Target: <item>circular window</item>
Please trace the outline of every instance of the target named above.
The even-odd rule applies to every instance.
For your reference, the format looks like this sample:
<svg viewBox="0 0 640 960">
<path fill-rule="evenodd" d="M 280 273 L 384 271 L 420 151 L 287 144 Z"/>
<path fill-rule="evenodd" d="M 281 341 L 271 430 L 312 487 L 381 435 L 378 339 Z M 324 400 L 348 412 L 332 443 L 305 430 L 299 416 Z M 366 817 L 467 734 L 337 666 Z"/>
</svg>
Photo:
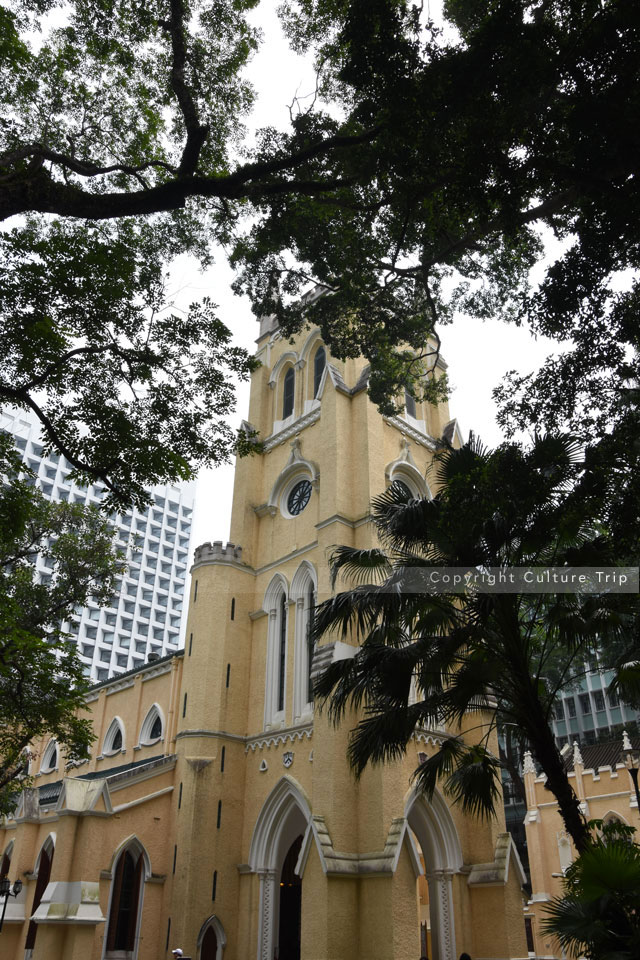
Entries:
<svg viewBox="0 0 640 960">
<path fill-rule="evenodd" d="M 296 516 L 302 512 L 309 502 L 311 496 L 312 488 L 311 482 L 306 479 L 296 483 L 290 492 L 287 501 L 287 510 L 292 516 Z"/>
<path fill-rule="evenodd" d="M 403 494 L 409 499 L 413 499 L 414 495 L 410 488 L 405 482 L 401 480 L 395 479 L 393 482 L 396 487 L 400 489 Z"/>
</svg>

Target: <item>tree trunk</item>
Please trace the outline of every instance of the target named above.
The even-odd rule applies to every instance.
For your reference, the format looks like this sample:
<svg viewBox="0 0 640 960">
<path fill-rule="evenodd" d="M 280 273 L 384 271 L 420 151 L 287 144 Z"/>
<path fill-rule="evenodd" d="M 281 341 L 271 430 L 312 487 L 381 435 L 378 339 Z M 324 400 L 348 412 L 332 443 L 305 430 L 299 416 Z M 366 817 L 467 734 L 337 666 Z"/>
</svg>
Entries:
<svg viewBox="0 0 640 960">
<path fill-rule="evenodd" d="M 534 754 L 547 778 L 546 787 L 557 799 L 559 811 L 567 831 L 571 837 L 579 853 L 585 849 L 589 838 L 587 822 L 580 808 L 578 799 L 570 784 L 563 762 L 556 745 L 552 732 L 542 715 L 537 725 L 532 724 L 527 733 Z"/>
</svg>

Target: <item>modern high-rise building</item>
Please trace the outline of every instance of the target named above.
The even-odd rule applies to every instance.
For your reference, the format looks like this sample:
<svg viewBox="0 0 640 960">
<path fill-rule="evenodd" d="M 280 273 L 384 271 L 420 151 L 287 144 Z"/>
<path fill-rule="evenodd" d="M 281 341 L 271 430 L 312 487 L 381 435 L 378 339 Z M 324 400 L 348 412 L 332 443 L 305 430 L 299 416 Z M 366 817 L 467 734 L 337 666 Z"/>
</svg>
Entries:
<svg viewBox="0 0 640 960">
<path fill-rule="evenodd" d="M 576 679 L 575 688 L 563 691 L 562 696 L 556 703 L 553 721 L 553 729 L 557 744 L 561 748 L 576 742 L 580 744 L 592 744 L 599 740 L 620 739 L 624 728 L 631 732 L 637 730 L 640 712 L 620 701 L 616 693 L 608 689 L 614 675 L 612 671 L 607 671 L 595 661 L 584 665 L 585 671 L 584 675 Z"/>
<path fill-rule="evenodd" d="M 101 608 L 90 602 L 88 606 L 77 610 L 75 622 L 65 624 L 66 631 L 77 636 L 78 651 L 87 675 L 94 681 L 102 681 L 144 663 L 151 654 L 162 656 L 174 652 L 183 645 L 184 596 L 188 562 L 194 497 L 193 485 L 153 487 L 151 505 L 143 510 L 133 507 L 111 516 L 110 520 L 117 535 L 117 545 L 127 552 L 128 571 L 118 582 L 118 589 L 109 606 Z M 36 475 L 35 483 L 48 499 L 98 505 L 104 496 L 105 488 L 99 483 L 86 486 L 70 479 L 71 467 L 63 457 L 53 453 L 45 456 L 38 420 L 22 411 L 5 408 L 0 412 L 0 429 L 11 434 L 26 463 Z M 42 583 L 51 575 L 45 558 L 39 556 L 35 565 Z"/>
</svg>

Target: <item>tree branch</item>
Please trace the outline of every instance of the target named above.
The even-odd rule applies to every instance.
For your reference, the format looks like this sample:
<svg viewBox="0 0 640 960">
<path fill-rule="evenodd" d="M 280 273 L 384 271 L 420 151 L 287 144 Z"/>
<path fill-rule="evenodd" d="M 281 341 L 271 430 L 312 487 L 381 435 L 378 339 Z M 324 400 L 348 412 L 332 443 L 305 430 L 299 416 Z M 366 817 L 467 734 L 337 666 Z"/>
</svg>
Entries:
<svg viewBox="0 0 640 960">
<path fill-rule="evenodd" d="M 51 420 L 29 394 L 22 390 L 3 385 L 0 389 L 0 396 L 4 395 L 10 402 L 19 406 L 25 405 L 32 409 L 42 424 L 57 450 L 62 454 L 71 465 L 80 471 L 102 481 L 109 490 L 117 493 L 118 489 L 110 480 L 106 470 L 101 470 L 81 460 L 73 454 L 61 437 Z"/>
<path fill-rule="evenodd" d="M 163 22 L 162 26 L 170 33 L 172 50 L 171 87 L 176 97 L 184 121 L 187 136 L 178 170 L 178 177 L 191 177 L 196 171 L 201 150 L 209 132 L 209 125 L 201 125 L 196 104 L 186 80 L 185 70 L 187 61 L 187 50 L 184 26 L 185 9 L 182 0 L 170 0 L 170 22 Z"/>
</svg>

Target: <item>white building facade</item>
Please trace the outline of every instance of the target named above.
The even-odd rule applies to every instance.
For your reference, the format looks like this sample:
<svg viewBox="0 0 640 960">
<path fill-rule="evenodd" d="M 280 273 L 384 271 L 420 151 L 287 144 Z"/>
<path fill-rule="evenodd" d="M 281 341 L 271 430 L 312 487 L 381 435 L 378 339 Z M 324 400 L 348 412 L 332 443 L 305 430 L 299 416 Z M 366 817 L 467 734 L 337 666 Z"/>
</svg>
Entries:
<svg viewBox="0 0 640 960">
<path fill-rule="evenodd" d="M 93 603 L 76 611 L 75 623 L 65 623 L 64 629 L 77 637 L 78 651 L 86 673 L 94 682 L 102 681 L 142 664 L 153 654 L 163 656 L 174 652 L 184 645 L 185 592 L 194 500 L 194 484 L 158 486 L 151 490 L 152 504 L 144 510 L 133 507 L 111 516 L 110 520 L 117 535 L 115 544 L 127 554 L 128 570 L 118 581 L 118 589 L 108 607 L 102 609 Z M 63 456 L 52 453 L 45 456 L 38 421 L 23 411 L 4 408 L 0 413 L 0 429 L 11 434 L 25 462 L 36 475 L 36 484 L 48 499 L 98 506 L 104 495 L 104 488 L 100 483 L 84 485 L 69 479 L 72 469 Z M 44 557 L 38 557 L 36 566 L 41 582 L 51 575 Z"/>
</svg>

